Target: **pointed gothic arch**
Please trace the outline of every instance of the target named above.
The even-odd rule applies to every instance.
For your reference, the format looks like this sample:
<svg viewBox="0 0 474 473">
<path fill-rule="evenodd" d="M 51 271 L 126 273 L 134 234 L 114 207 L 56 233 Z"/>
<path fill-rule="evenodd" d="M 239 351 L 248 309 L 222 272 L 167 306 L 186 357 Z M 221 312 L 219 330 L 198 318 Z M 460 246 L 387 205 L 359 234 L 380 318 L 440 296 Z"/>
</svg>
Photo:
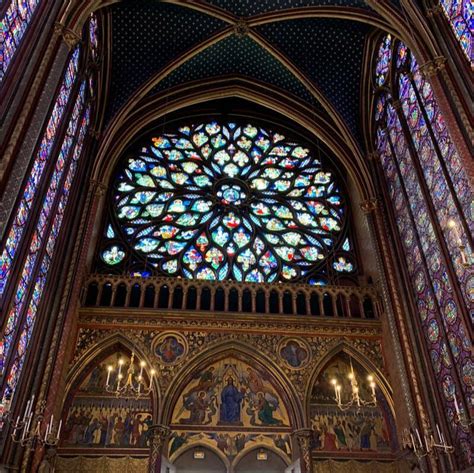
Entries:
<svg viewBox="0 0 474 473">
<path fill-rule="evenodd" d="M 308 379 L 308 383 L 305 392 L 305 406 L 306 420 L 309 424 L 310 416 L 310 408 L 311 394 L 315 383 L 327 365 L 341 353 L 345 353 L 355 360 L 362 368 L 373 375 L 377 386 L 381 391 L 388 403 L 392 414 L 395 417 L 392 395 L 392 389 L 390 385 L 380 369 L 364 354 L 345 341 L 342 341 L 335 344 L 317 363 Z"/>
<path fill-rule="evenodd" d="M 125 353 L 129 354 L 133 352 L 137 355 L 139 359 L 145 361 L 148 368 L 152 366 L 151 360 L 141 348 L 128 339 L 123 335 L 119 333 L 114 333 L 88 349 L 79 357 L 69 371 L 66 380 L 66 386 L 61 404 L 61 408 L 63 412 L 68 399 L 71 394 L 80 384 L 97 364 L 104 360 L 109 356 L 120 351 L 121 347 Z M 152 411 L 154 419 L 158 418 L 162 403 L 161 400 L 159 381 L 156 376 L 153 379 L 153 389 L 150 397 L 152 405 Z"/>
<path fill-rule="evenodd" d="M 206 449 L 210 451 L 220 459 L 227 470 L 231 467 L 231 463 L 226 455 L 220 450 L 212 445 L 202 442 L 198 441 L 186 446 L 181 449 L 173 453 L 168 459 L 173 465 L 181 457 L 189 451 L 197 448 L 201 448 Z"/>
<path fill-rule="evenodd" d="M 198 370 L 206 367 L 218 360 L 235 355 L 243 356 L 257 364 L 260 367 L 270 373 L 277 384 L 279 394 L 285 393 L 287 396 L 282 396 L 288 413 L 292 428 L 296 429 L 304 427 L 304 415 L 301 404 L 295 389 L 291 382 L 284 374 L 281 368 L 265 354 L 261 353 L 256 353 L 253 347 L 242 342 L 234 340 L 230 342 L 227 340 L 217 344 L 213 347 L 199 355 L 176 375 L 177 382 L 170 386 L 163 397 L 164 401 L 161 420 L 163 424 L 168 425 L 171 423 L 173 410 L 180 396 L 186 388 L 187 384 Z"/>
</svg>

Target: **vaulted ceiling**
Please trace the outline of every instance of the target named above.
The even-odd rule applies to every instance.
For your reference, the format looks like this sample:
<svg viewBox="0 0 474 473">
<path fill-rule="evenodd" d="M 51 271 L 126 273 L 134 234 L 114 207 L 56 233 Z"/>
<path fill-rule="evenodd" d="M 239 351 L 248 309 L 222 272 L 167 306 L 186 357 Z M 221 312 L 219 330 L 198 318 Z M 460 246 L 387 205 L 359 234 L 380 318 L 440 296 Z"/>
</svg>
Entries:
<svg viewBox="0 0 474 473">
<path fill-rule="evenodd" d="M 111 67 L 109 100 L 105 119 L 110 120 L 134 93 L 146 84 L 145 93 L 151 96 L 188 83 L 224 77 L 244 78 L 266 85 L 300 102 L 323 115 L 330 115 L 334 111 L 342 119 L 361 146 L 361 83 L 365 45 L 369 35 L 383 23 L 375 12 L 362 0 L 250 0 L 166 1 L 149 0 L 145 1 L 124 1 L 106 9 L 111 30 Z"/>
</svg>

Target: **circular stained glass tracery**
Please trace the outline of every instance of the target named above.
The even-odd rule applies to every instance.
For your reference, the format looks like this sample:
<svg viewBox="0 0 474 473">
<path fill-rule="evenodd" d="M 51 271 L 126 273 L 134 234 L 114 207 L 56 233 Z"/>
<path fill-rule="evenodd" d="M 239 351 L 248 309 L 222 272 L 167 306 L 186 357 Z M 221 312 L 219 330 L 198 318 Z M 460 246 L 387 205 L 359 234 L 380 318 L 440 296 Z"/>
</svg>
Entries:
<svg viewBox="0 0 474 473">
<path fill-rule="evenodd" d="M 287 139 L 282 135 L 253 125 L 221 124 L 213 122 L 189 127 L 181 127 L 174 133 L 151 138 L 151 142 L 132 157 L 127 157 L 115 183 L 113 200 L 115 217 L 129 250 L 166 274 L 199 279 L 217 280 L 230 279 L 251 282 L 269 282 L 294 280 L 310 274 L 333 250 L 341 236 L 345 218 L 343 199 L 333 176 L 308 149 Z M 107 256 L 103 252 L 102 258 L 108 265 Z"/>
</svg>

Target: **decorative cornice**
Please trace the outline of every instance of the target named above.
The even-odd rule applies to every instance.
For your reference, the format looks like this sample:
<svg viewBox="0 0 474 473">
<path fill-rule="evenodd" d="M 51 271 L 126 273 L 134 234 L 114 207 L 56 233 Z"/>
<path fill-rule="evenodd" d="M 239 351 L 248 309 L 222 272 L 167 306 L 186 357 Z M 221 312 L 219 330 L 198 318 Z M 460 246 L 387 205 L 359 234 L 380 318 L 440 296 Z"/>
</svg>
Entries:
<svg viewBox="0 0 474 473">
<path fill-rule="evenodd" d="M 64 25 L 58 22 L 54 26 L 54 33 L 59 36 L 61 36 L 66 44 L 70 50 L 73 50 L 76 46 L 81 40 L 81 37 L 72 30 L 68 28 Z"/>
<path fill-rule="evenodd" d="M 443 56 L 439 56 L 419 66 L 420 71 L 427 79 L 435 75 L 444 69 L 447 59 Z"/>
<path fill-rule="evenodd" d="M 362 211 L 366 214 L 370 214 L 376 210 L 379 204 L 378 199 L 376 198 L 372 198 L 364 200 L 360 203 L 360 207 Z"/>
<path fill-rule="evenodd" d="M 381 322 L 373 319 L 351 319 L 343 318 L 332 320 L 323 316 L 301 316 L 297 317 L 277 315 L 273 317 L 261 314 L 257 316 L 232 314 L 223 315 L 211 314 L 207 311 L 201 314 L 195 311 L 172 311 L 149 309 L 122 310 L 115 308 L 81 308 L 79 314 L 79 326 L 85 328 L 90 327 L 104 330 L 129 329 L 144 330 L 148 331 L 173 329 L 182 330 L 224 331 L 261 333 L 290 334 L 309 337 L 314 335 L 374 338 L 379 338 L 381 334 Z"/>
</svg>

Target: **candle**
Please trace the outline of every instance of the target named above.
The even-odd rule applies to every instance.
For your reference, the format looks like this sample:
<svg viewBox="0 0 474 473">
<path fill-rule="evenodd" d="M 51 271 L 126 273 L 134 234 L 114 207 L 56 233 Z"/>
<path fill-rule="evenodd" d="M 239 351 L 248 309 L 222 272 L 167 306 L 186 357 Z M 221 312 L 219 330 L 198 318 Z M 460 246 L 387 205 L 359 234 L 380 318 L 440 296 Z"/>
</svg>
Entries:
<svg viewBox="0 0 474 473">
<path fill-rule="evenodd" d="M 426 435 L 424 435 L 424 436 L 426 451 L 429 452 L 431 451 L 429 441 L 428 443 L 428 439 Z"/>
<path fill-rule="evenodd" d="M 155 373 L 155 371 L 153 368 L 150 373 L 151 373 L 149 386 L 148 388 L 150 391 L 152 387 L 153 377 Z"/>
<path fill-rule="evenodd" d="M 57 436 L 58 441 L 60 437 L 60 434 L 62 426 L 62 418 L 59 423 L 57 435 Z"/>
<path fill-rule="evenodd" d="M 459 246 L 462 243 L 459 232 L 458 231 L 456 222 L 452 219 L 451 218 L 448 222 L 448 226 L 453 232 L 454 239 L 455 239 Z"/>
<path fill-rule="evenodd" d="M 460 412 L 456 397 L 455 396 L 453 397 L 455 410 L 457 415 L 459 416 L 460 414 Z"/>
<path fill-rule="evenodd" d="M 442 437 L 442 435 L 439 428 L 438 424 L 436 424 L 436 428 L 438 436 L 440 443 L 441 444 L 443 444 Z"/>
<path fill-rule="evenodd" d="M 415 440 L 412 433 L 410 431 L 410 436 L 411 442 L 415 453 L 417 451 L 416 447 Z"/>
<path fill-rule="evenodd" d="M 31 401 L 30 399 L 27 403 L 23 419 L 24 422 L 29 414 L 29 409 Z"/>
<path fill-rule="evenodd" d="M 108 366 L 107 371 L 108 371 L 107 375 L 106 386 L 109 386 L 109 383 L 112 370 L 113 369 L 112 366 Z"/>
<path fill-rule="evenodd" d="M 143 370 L 145 366 L 145 362 L 143 360 L 140 364 L 140 368 L 139 379 L 140 380 L 142 379 L 143 371 Z"/>
<path fill-rule="evenodd" d="M 35 397 L 35 395 L 33 395 L 31 399 L 31 402 L 29 408 L 29 414 L 31 414 L 32 410 Z"/>
<path fill-rule="evenodd" d="M 32 419 L 33 415 L 31 412 L 29 415 L 27 424 L 25 429 L 23 430 L 25 431 L 29 431 L 30 426 Z"/>
<path fill-rule="evenodd" d="M 423 442 L 422 442 L 420 434 L 417 428 L 415 429 L 416 431 L 417 437 L 421 448 L 422 446 L 423 448 Z"/>
</svg>

